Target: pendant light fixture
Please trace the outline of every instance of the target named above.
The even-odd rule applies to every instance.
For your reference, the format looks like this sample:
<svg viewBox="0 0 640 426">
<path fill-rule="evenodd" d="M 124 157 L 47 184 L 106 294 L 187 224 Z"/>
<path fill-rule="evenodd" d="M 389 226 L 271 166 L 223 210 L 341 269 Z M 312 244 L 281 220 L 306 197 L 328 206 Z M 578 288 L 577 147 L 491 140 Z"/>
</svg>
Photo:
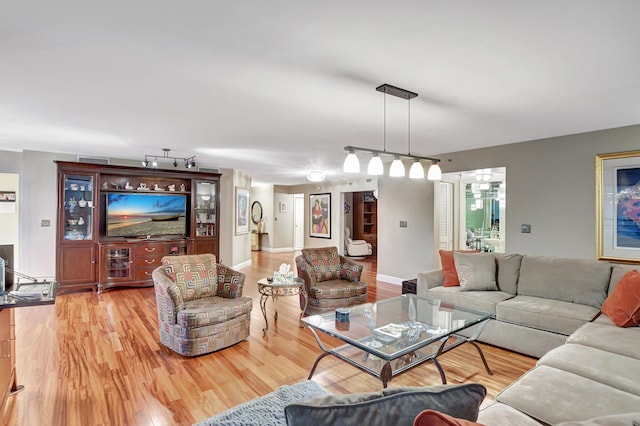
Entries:
<svg viewBox="0 0 640 426">
<path fill-rule="evenodd" d="M 384 168 L 380 154 L 395 156 L 388 173 L 392 177 L 405 177 L 405 167 L 401 158 L 408 158 L 414 160 L 409 171 L 409 177 L 412 179 L 424 179 L 425 175 L 421 160 L 428 160 L 431 164 L 426 177 L 429 180 L 440 180 L 442 177 L 442 172 L 439 166 L 440 159 L 415 155 L 411 153 L 410 124 L 410 100 L 418 96 L 418 94 L 388 84 L 384 84 L 376 88 L 377 91 L 384 93 L 383 150 L 365 148 L 350 146 L 343 148 L 348 152 L 343 165 L 343 169 L 344 173 L 360 173 L 360 164 L 355 151 L 367 152 L 372 154 L 367 169 L 368 175 L 380 175 L 384 174 Z M 408 154 L 386 151 L 386 94 L 388 94 L 408 100 Z"/>
</svg>

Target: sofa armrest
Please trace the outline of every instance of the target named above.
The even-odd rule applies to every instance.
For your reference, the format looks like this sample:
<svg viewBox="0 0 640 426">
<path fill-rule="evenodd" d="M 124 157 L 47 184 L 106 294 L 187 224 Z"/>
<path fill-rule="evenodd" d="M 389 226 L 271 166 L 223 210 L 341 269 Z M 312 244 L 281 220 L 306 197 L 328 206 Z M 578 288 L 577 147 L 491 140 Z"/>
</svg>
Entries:
<svg viewBox="0 0 640 426">
<path fill-rule="evenodd" d="M 222 264 L 218 263 L 216 266 L 217 272 L 217 285 L 218 283 L 217 295 L 221 297 L 232 298 L 242 297 L 243 288 L 246 277 L 244 273 L 235 270 Z"/>
<path fill-rule="evenodd" d="M 340 256 L 341 264 L 342 262 L 341 278 L 353 282 L 359 282 L 363 270 L 363 266 L 344 256 Z"/>
<path fill-rule="evenodd" d="M 440 269 L 422 272 L 417 273 L 417 295 L 420 296 L 426 297 L 428 290 L 435 287 L 442 286 L 444 282 L 444 276 L 441 268 Z"/>
<path fill-rule="evenodd" d="M 166 274 L 162 266 L 156 268 L 152 273 L 152 279 L 153 279 L 159 318 L 159 322 L 171 325 L 176 324 L 176 320 L 177 312 L 184 309 L 184 301 L 182 293 L 178 287 Z"/>
</svg>

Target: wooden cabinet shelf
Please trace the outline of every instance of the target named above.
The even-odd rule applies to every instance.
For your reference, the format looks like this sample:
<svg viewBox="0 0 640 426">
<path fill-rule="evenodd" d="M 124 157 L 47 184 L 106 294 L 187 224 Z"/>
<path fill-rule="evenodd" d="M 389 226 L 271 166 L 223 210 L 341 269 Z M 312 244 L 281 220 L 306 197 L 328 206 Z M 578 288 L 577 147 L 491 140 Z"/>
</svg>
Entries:
<svg viewBox="0 0 640 426">
<path fill-rule="evenodd" d="M 220 174 L 193 171 L 116 166 L 58 161 L 58 201 L 56 277 L 59 291 L 64 291 L 89 288 L 99 292 L 104 289 L 121 286 L 152 286 L 151 272 L 161 263 L 162 256 L 171 255 L 211 253 L 219 257 L 218 213 L 220 208 Z M 181 210 L 157 210 L 150 214 L 145 210 L 133 220 L 123 214 L 114 218 L 119 221 L 132 221 L 125 225 L 107 220 L 111 200 L 118 200 L 121 194 L 148 194 L 172 196 L 182 197 Z M 121 230 L 129 227 L 126 234 Z"/>
<path fill-rule="evenodd" d="M 353 202 L 354 206 L 353 213 L 353 239 L 358 240 L 364 240 L 372 244 L 373 252 L 374 257 L 377 253 L 377 201 L 372 192 L 353 192 Z"/>
</svg>

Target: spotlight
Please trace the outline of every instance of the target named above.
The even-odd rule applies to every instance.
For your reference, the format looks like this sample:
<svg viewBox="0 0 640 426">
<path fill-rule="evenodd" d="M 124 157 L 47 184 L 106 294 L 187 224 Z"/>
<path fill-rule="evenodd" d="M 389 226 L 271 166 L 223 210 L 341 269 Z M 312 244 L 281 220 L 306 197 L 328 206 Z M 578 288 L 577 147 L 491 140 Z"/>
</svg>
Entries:
<svg viewBox="0 0 640 426">
<path fill-rule="evenodd" d="M 192 159 L 191 162 L 191 167 L 195 167 L 196 165 L 195 160 Z"/>
<path fill-rule="evenodd" d="M 155 159 L 152 163 L 153 168 L 154 167 L 157 167 L 158 165 L 157 159 L 156 161 Z"/>
<path fill-rule="evenodd" d="M 145 158 L 146 159 L 142 161 L 142 165 L 143 167 L 147 167 L 149 164 L 148 160 Z"/>
<path fill-rule="evenodd" d="M 177 162 L 178 161 L 174 159 L 173 166 L 176 167 L 178 166 Z"/>
</svg>

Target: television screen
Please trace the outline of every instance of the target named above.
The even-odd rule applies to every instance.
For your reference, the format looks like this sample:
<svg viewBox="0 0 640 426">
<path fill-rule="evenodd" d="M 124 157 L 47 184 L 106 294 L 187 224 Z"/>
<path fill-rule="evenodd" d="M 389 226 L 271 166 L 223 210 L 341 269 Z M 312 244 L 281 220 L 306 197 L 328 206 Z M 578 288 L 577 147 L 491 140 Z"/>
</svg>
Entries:
<svg viewBox="0 0 640 426">
<path fill-rule="evenodd" d="M 106 201 L 106 215 L 107 237 L 138 237 L 143 236 L 186 235 L 186 195 L 182 194 L 178 195 L 163 193 L 108 193 Z"/>
</svg>

